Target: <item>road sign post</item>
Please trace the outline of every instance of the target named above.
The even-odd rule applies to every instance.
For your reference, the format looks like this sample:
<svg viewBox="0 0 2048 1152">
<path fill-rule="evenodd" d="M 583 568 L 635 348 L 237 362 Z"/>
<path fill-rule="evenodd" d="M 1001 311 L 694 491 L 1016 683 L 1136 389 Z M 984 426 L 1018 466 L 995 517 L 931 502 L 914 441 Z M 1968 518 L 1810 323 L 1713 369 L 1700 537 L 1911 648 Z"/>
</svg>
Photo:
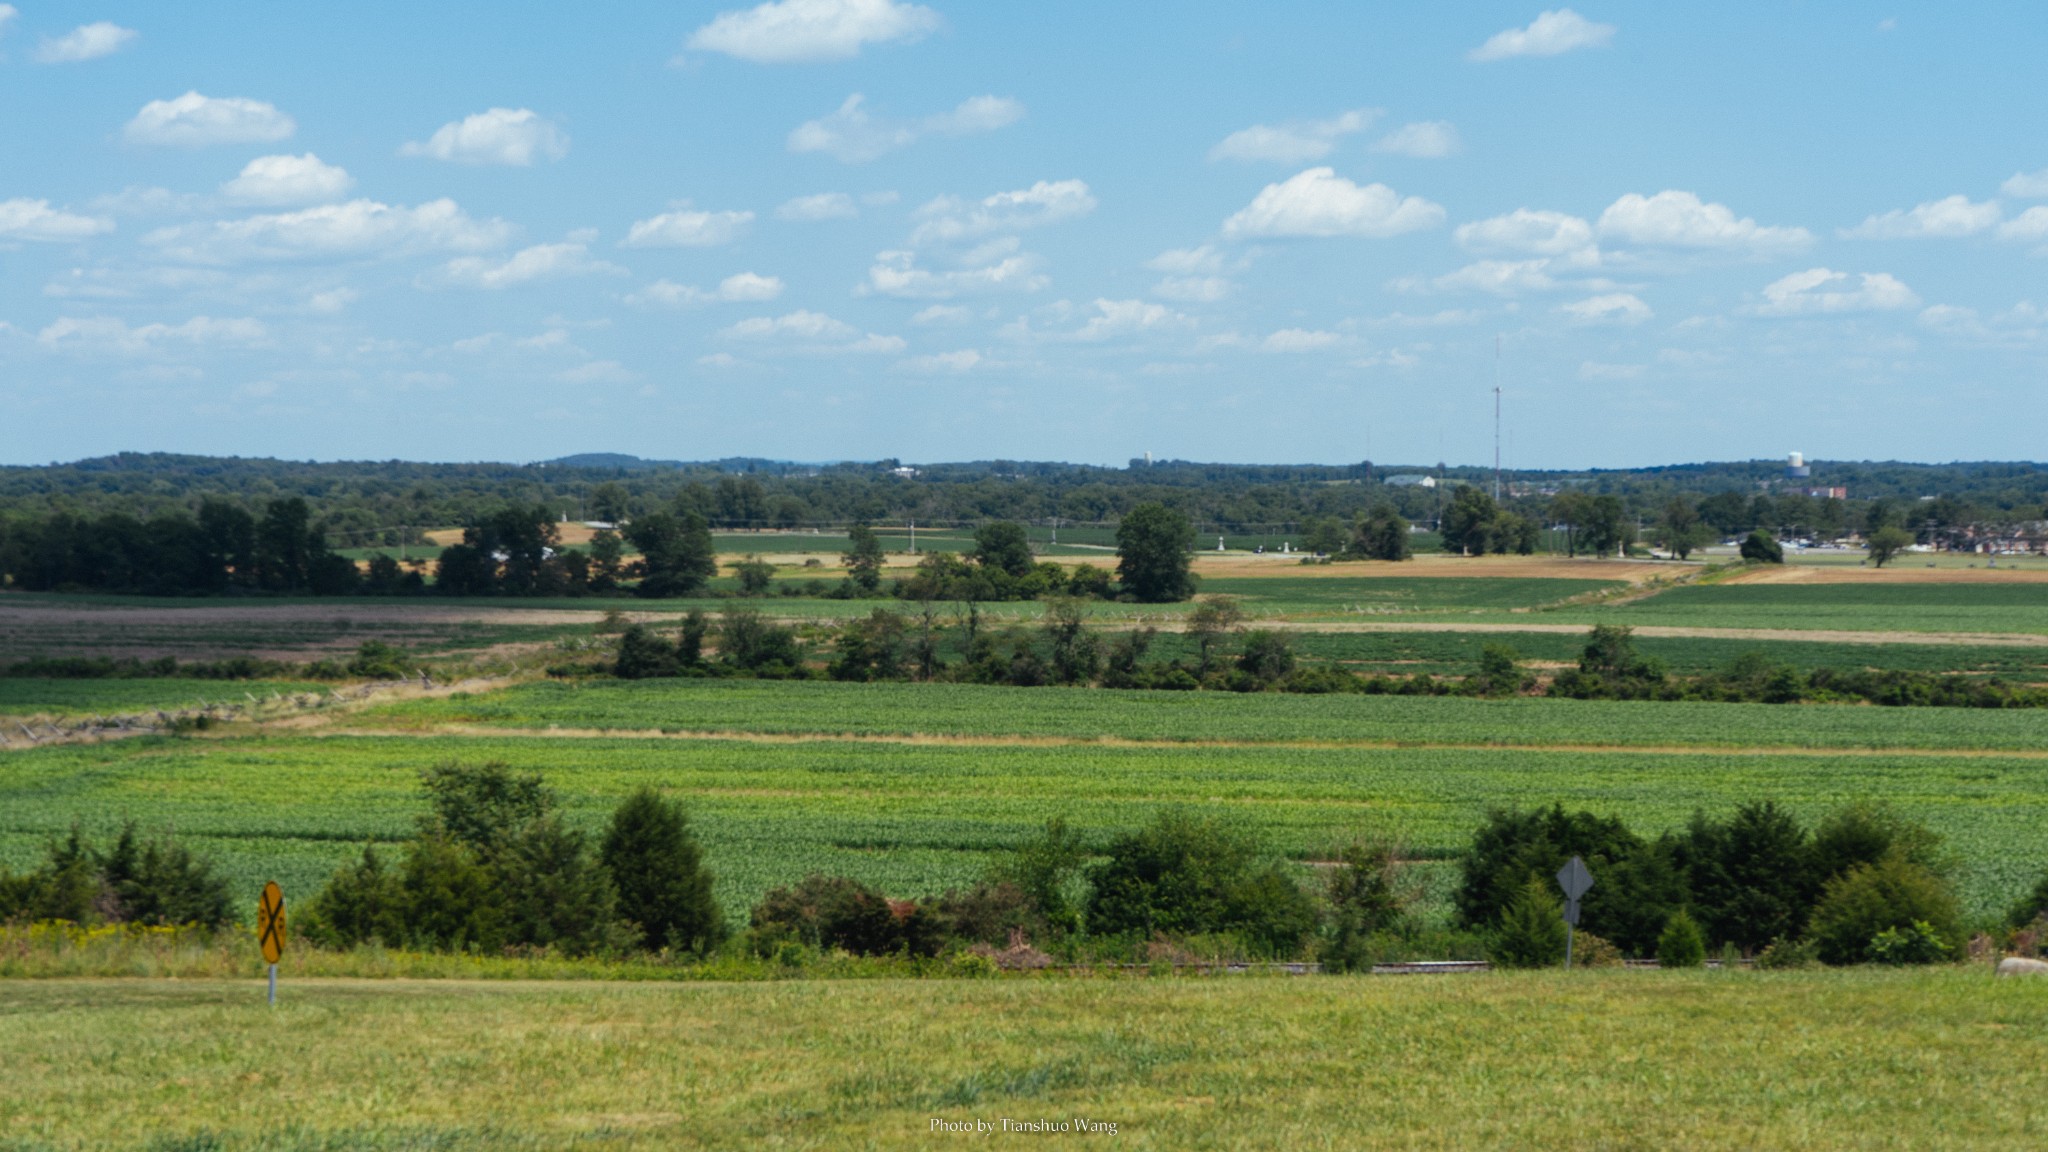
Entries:
<svg viewBox="0 0 2048 1152">
<path fill-rule="evenodd" d="M 1557 880 L 1565 896 L 1563 917 L 1567 926 L 1567 950 L 1564 967 L 1569 970 L 1572 963 L 1575 927 L 1579 919 L 1581 897 L 1592 887 L 1594 882 L 1582 859 L 1575 855 L 1557 873 Z"/>
<path fill-rule="evenodd" d="M 259 903 L 257 925 L 260 947 L 268 968 L 268 1004 L 275 1006 L 277 979 L 277 966 L 284 948 L 286 937 L 286 917 L 284 899 L 280 886 L 272 880 L 264 886 Z"/>
</svg>

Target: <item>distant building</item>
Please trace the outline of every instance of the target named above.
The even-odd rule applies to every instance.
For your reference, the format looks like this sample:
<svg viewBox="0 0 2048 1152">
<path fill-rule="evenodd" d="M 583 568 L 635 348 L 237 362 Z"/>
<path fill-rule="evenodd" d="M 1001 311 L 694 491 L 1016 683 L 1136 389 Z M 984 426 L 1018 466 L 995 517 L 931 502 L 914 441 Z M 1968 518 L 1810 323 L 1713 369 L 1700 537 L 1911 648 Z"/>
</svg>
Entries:
<svg viewBox="0 0 2048 1152">
<path fill-rule="evenodd" d="M 904 466 L 900 466 L 890 470 L 889 474 L 896 477 L 907 479 L 913 479 L 919 475 L 919 470 L 912 467 Z"/>
<path fill-rule="evenodd" d="M 1806 465 L 1802 452 L 1791 452 L 1788 456 L 1785 477 L 1789 479 L 1802 479 L 1810 476 L 1810 468 Z"/>
<path fill-rule="evenodd" d="M 1811 498 L 1845 500 L 1849 497 L 1847 487 L 1839 486 L 1831 487 L 1811 487 L 1804 489 L 1804 494 Z"/>
<path fill-rule="evenodd" d="M 1437 480 L 1433 477 L 1426 474 L 1400 474 L 1386 477 L 1384 483 L 1389 486 L 1434 488 L 1438 486 Z"/>
</svg>

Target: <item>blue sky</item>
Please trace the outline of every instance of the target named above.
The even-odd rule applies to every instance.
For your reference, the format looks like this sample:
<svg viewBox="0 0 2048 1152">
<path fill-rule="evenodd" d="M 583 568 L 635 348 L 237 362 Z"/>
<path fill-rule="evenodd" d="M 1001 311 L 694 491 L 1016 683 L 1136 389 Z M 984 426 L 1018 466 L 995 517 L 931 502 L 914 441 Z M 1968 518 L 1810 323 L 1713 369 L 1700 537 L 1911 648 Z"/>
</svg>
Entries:
<svg viewBox="0 0 2048 1152">
<path fill-rule="evenodd" d="M 1509 467 L 1613 466 L 1804 453 L 1816 458 L 2041 459 L 2048 389 L 2048 6 L 1959 4 L 1123 4 L 784 0 L 766 5 L 54 4 L 9 0 L 0 19 L 0 462 L 33 463 L 132 449 L 330 458 L 531 459 L 602 449 L 669 458 L 1124 460 L 1139 454 L 1228 461 L 1486 461 L 1498 374 Z"/>
</svg>

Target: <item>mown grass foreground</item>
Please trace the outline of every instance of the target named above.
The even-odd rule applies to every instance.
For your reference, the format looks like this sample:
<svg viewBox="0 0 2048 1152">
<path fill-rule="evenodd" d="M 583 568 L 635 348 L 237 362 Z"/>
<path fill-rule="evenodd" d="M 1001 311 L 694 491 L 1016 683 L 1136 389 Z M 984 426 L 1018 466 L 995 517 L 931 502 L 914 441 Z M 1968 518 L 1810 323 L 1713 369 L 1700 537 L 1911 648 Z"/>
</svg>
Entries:
<svg viewBox="0 0 2048 1152">
<path fill-rule="evenodd" d="M 897 1148 L 974 1138 L 932 1132 L 932 1120 L 1000 1125 L 1003 1119 L 1114 1123 L 1117 1135 L 1023 1135 L 1025 1141 L 1094 1139 L 1134 1148 L 1516 1147 L 1857 1148 L 2026 1147 L 2048 1114 L 2048 1068 L 2037 1057 L 2048 1023 L 2048 980 L 1998 980 L 1976 967 L 1913 972 L 1697 973 L 1611 971 L 1423 977 L 798 982 L 748 985 L 504 984 L 287 980 L 279 1007 L 266 1011 L 257 982 L 56 981 L 11 984 L 0 1002 L 0 1048 L 9 1054 L 0 1089 L 0 1147 L 29 1148 Z"/>
</svg>

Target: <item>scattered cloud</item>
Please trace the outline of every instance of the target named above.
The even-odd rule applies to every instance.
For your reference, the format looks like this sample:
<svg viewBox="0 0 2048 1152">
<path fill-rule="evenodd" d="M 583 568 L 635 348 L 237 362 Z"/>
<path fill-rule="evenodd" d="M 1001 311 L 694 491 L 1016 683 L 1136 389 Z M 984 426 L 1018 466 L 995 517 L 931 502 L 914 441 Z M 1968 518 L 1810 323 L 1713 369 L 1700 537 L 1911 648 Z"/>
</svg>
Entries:
<svg viewBox="0 0 2048 1152">
<path fill-rule="evenodd" d="M 1099 298 L 1092 303 L 1096 311 L 1073 335 L 1072 339 L 1094 342 L 1151 331 L 1191 328 L 1194 323 L 1189 317 L 1158 304 L 1140 300 L 1112 300 Z"/>
<path fill-rule="evenodd" d="M 2032 173 L 2016 173 L 2002 184 L 2001 189 L 2007 195 L 2022 199 L 2041 199 L 2048 198 L 2048 168 Z"/>
<path fill-rule="evenodd" d="M 1204 245 L 1195 248 L 1166 250 L 1146 263 L 1148 268 L 1167 273 L 1153 288 L 1153 294 L 1165 299 L 1189 302 L 1214 302 L 1227 296 L 1234 285 L 1222 272 L 1242 266 L 1242 260 L 1226 265 L 1224 254 L 1211 246 Z"/>
<path fill-rule="evenodd" d="M 18 15 L 18 10 L 11 4 L 0 3 L 0 35 L 4 33 L 11 23 Z"/>
<path fill-rule="evenodd" d="M 318 314 L 337 314 L 359 299 L 360 293 L 345 286 L 315 293 L 306 299 L 306 310 Z"/>
<path fill-rule="evenodd" d="M 157 323 L 133 327 L 115 317 L 59 318 L 38 332 L 37 340 L 50 349 L 92 355 L 142 356 L 173 346 L 243 346 L 261 343 L 268 337 L 265 327 L 256 319 L 197 316 L 177 326 Z"/>
<path fill-rule="evenodd" d="M 1570 8 L 1542 12 L 1527 28 L 1512 28 L 1499 32 L 1468 54 L 1468 59 L 1479 63 L 1526 56 L 1543 57 L 1560 55 L 1578 49 L 1608 46 L 1617 30 L 1615 26 L 1588 21 Z"/>
<path fill-rule="evenodd" d="M 899 367 L 909 371 L 923 373 L 963 373 L 971 370 L 981 363 L 984 358 L 977 350 L 964 349 L 955 351 L 918 356 L 900 362 Z"/>
<path fill-rule="evenodd" d="M 628 247 L 700 247 L 715 246 L 733 242 L 746 232 L 755 215 L 750 211 L 704 211 L 691 209 L 685 204 L 675 210 L 633 223 L 622 245 Z"/>
<path fill-rule="evenodd" d="M 1461 246 L 1475 253 L 1570 257 L 1577 263 L 1598 264 L 1599 256 L 1592 225 L 1582 218 L 1548 210 L 1517 209 L 1507 214 L 1461 225 L 1454 232 L 1454 237 Z"/>
<path fill-rule="evenodd" d="M 788 135 L 787 149 L 796 153 L 824 152 L 846 163 L 868 162 L 929 136 L 964 136 L 992 132 L 1024 118 L 1025 106 L 1013 99 L 987 95 L 970 98 L 948 112 L 913 121 L 899 121 L 871 116 L 864 106 L 864 97 L 857 93 L 848 97 L 834 113 L 801 124 Z"/>
<path fill-rule="evenodd" d="M 1910 210 L 1896 210 L 1867 218 L 1856 228 L 1840 230 L 1840 235 L 1847 238 L 1882 239 L 1926 238 L 1958 238 L 1973 235 L 1996 226 L 2002 217 L 2001 208 L 1994 200 L 1975 204 L 1962 195 L 1953 195 L 1943 199 L 1923 203 Z"/>
<path fill-rule="evenodd" d="M 1267 185 L 1248 206 L 1224 221 L 1223 233 L 1231 237 L 1327 237 L 1346 236 L 1380 238 L 1436 227 L 1444 221 L 1443 207 L 1418 197 L 1403 197 L 1383 184 L 1358 185 L 1335 174 L 1331 167 L 1310 168 L 1281 183 Z"/>
<path fill-rule="evenodd" d="M 530 166 L 538 159 L 559 160 L 567 154 L 570 139 L 555 125 L 531 110 L 496 107 L 441 126 L 426 142 L 408 142 L 401 147 L 399 154 L 474 165 Z"/>
<path fill-rule="evenodd" d="M 1037 182 L 1028 188 L 992 194 L 971 205 L 952 197 L 939 197 L 917 210 L 918 224 L 909 241 L 918 246 L 936 242 L 953 242 L 1043 226 L 1085 216 L 1098 205 L 1086 183 L 1077 179 Z"/>
<path fill-rule="evenodd" d="M 720 334 L 729 339 L 782 345 L 811 352 L 900 353 L 907 345 L 900 337 L 861 333 L 851 325 L 824 314 L 801 309 L 778 317 L 756 317 L 741 321 L 723 330 Z"/>
<path fill-rule="evenodd" d="M 1904 284 L 1885 272 L 1860 274 L 1857 287 L 1849 290 L 1822 290 L 1849 282 L 1850 274 L 1820 267 L 1786 276 L 1763 288 L 1764 303 L 1756 309 L 1760 314 L 1778 316 L 1900 310 L 1919 306 L 1921 300 Z"/>
<path fill-rule="evenodd" d="M 1480 260 L 1447 274 L 1430 279 L 1410 278 L 1395 281 L 1392 286 L 1398 290 L 1449 292 L 1478 291 L 1498 295 L 1511 295 L 1522 292 L 1554 290 L 1560 285 L 1548 272 L 1550 259 L 1517 260 Z"/>
<path fill-rule="evenodd" d="M 80 26 L 60 37 L 44 38 L 36 54 L 37 61 L 46 64 L 77 63 L 101 58 L 118 52 L 139 37 L 139 32 L 105 21 L 100 21 Z M 6 17 L 0 17 L 0 24 L 4 24 Z M 9 5 L 8 17 L 14 10 Z"/>
<path fill-rule="evenodd" d="M 795 221 L 820 221 L 851 218 L 859 216 L 859 210 L 851 196 L 844 193 L 831 192 L 798 197 L 787 201 L 777 208 L 776 216 L 781 219 Z"/>
<path fill-rule="evenodd" d="M 1444 120 L 1410 123 L 1382 137 L 1372 145 L 1372 151 L 1418 158 L 1444 158 L 1460 151 L 1462 143 L 1454 125 Z"/>
<path fill-rule="evenodd" d="M 284 206 L 332 201 L 345 195 L 354 182 L 344 169 L 324 163 L 310 151 L 302 156 L 274 155 L 259 157 L 248 162 L 237 177 L 221 185 L 222 194 L 237 202 L 269 206 Z"/>
<path fill-rule="evenodd" d="M 0 243 L 11 241 L 63 242 L 80 240 L 114 230 L 113 220 L 82 215 L 51 207 L 48 200 L 17 198 L 0 201 Z"/>
<path fill-rule="evenodd" d="M 1347 111 L 1325 120 L 1287 122 L 1275 125 L 1257 125 L 1234 132 L 1212 147 L 1208 155 L 1210 161 L 1227 160 L 1285 163 L 1293 164 L 1322 158 L 1330 154 L 1342 137 L 1364 131 L 1384 113 L 1380 109 L 1363 108 Z"/>
<path fill-rule="evenodd" d="M 2048 240 L 2048 206 L 2035 206 L 2000 226 L 1998 233 L 2002 239 L 2027 242 Z"/>
<path fill-rule="evenodd" d="M 966 261 L 957 269 L 937 270 L 918 266 L 916 253 L 906 250 L 878 252 L 860 291 L 907 299 L 944 299 L 956 296 L 1008 291 L 1036 292 L 1045 289 L 1051 281 L 1039 271 L 1040 261 L 1032 254 L 1012 251 L 1006 254 L 982 253 L 983 259 Z"/>
<path fill-rule="evenodd" d="M 1335 332 L 1290 328 L 1276 331 L 1267 336 L 1260 344 L 1261 351 L 1277 353 L 1303 353 L 1323 350 L 1342 342 L 1346 338 Z"/>
<path fill-rule="evenodd" d="M 774 300 L 784 292 L 785 284 L 779 278 L 744 272 L 726 278 L 714 289 L 708 290 L 663 279 L 650 284 L 638 293 L 627 297 L 627 303 L 678 307 L 685 307 L 727 303 L 754 303 Z"/>
<path fill-rule="evenodd" d="M 135 144 L 193 147 L 222 144 L 267 143 L 291 137 L 297 128 L 293 119 L 269 103 L 241 97 L 213 98 L 191 91 L 173 99 L 150 101 L 124 127 L 124 138 Z"/>
<path fill-rule="evenodd" d="M 280 260 L 373 258 L 432 252 L 475 252 L 497 247 L 510 236 L 510 226 L 500 220 L 477 220 L 467 215 L 453 200 L 442 198 L 410 208 L 361 199 L 286 213 L 258 215 L 236 220 L 167 227 L 147 234 L 142 241 L 174 259 L 206 264 Z"/>
<path fill-rule="evenodd" d="M 1812 244 L 1812 234 L 1802 227 L 1764 227 L 1751 218 L 1738 218 L 1723 204 L 1704 202 L 1693 192 L 1666 190 L 1649 197 L 1633 193 L 1622 196 L 1603 212 L 1597 225 L 1600 236 L 1638 245 L 1695 249 L 1746 250 L 1757 254 L 1798 250 Z"/>
<path fill-rule="evenodd" d="M 1653 316 L 1652 310 L 1642 299 L 1631 293 L 1612 293 L 1599 295 L 1562 305 L 1559 310 L 1581 323 L 1611 323 L 1636 324 Z"/>
<path fill-rule="evenodd" d="M 597 274 L 623 274 L 625 270 L 610 263 L 592 258 L 586 244 L 581 242 L 564 242 L 527 247 L 502 260 L 473 257 L 456 258 L 421 279 L 423 286 L 441 286 L 497 290 L 534 282 Z"/>
<path fill-rule="evenodd" d="M 689 49 L 720 53 L 755 63 L 803 63 L 855 57 L 866 44 L 917 41 L 942 25 L 941 17 L 929 8 L 893 0 L 780 0 L 749 9 L 724 12 L 692 34 L 685 46 Z"/>
<path fill-rule="evenodd" d="M 912 316 L 911 322 L 922 325 L 943 324 L 960 324 L 971 320 L 973 316 L 972 310 L 964 306 L 935 304 L 926 307 Z"/>
</svg>

